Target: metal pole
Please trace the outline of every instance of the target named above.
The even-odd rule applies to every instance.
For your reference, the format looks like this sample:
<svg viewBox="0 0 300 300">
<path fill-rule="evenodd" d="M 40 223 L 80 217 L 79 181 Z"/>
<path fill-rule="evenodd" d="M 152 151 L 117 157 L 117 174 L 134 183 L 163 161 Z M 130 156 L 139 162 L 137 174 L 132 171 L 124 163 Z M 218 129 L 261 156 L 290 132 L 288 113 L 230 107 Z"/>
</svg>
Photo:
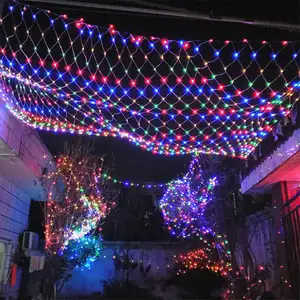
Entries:
<svg viewBox="0 0 300 300">
<path fill-rule="evenodd" d="M 120 0 L 121 2 L 128 3 L 133 3 L 135 4 L 144 6 L 150 8 L 155 8 L 160 10 L 163 9 L 169 11 L 190 13 L 190 11 L 182 8 L 174 7 L 170 7 L 170 6 L 158 3 L 156 3 L 140 0 Z"/>
<path fill-rule="evenodd" d="M 218 22 L 223 22 L 241 24 L 281 29 L 292 31 L 300 31 L 300 25 L 294 24 L 275 22 L 259 20 L 253 20 L 251 21 L 238 18 L 226 17 L 213 17 L 207 14 L 203 14 L 188 12 L 158 10 L 141 8 L 133 7 L 129 7 L 114 5 L 110 5 L 93 3 L 72 1 L 60 0 L 28 0 L 27 2 L 43 3 L 67 6 L 86 8 L 92 10 L 92 9 L 117 11 L 146 14 L 150 15 L 163 16 L 169 17 L 190 19 L 211 21 Z"/>
<path fill-rule="evenodd" d="M 1 17 L 3 12 L 4 6 L 4 4 L 5 0 L 0 0 L 0 19 Z"/>
</svg>

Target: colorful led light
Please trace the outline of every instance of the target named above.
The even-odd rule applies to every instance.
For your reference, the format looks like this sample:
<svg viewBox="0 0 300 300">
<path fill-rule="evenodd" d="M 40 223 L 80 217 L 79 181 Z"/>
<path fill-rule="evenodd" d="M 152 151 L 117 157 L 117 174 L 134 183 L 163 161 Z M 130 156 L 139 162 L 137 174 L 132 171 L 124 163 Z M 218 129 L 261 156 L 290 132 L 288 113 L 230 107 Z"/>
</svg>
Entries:
<svg viewBox="0 0 300 300">
<path fill-rule="evenodd" d="M 228 248 L 228 242 L 225 236 L 220 235 L 215 233 L 213 234 L 205 234 L 200 238 L 201 246 L 194 250 L 183 253 L 176 258 L 176 268 L 175 268 L 177 275 L 181 275 L 187 273 L 188 270 L 196 269 L 200 270 L 203 269 L 207 269 L 219 274 L 226 278 L 228 282 L 228 287 L 226 291 L 226 295 L 225 299 L 234 299 L 234 285 L 235 283 L 233 279 L 231 260 L 232 260 L 231 254 Z"/>
<path fill-rule="evenodd" d="M 100 176 L 105 180 L 106 180 L 110 181 L 115 184 L 121 184 L 126 187 L 146 188 L 150 189 L 152 188 L 156 189 L 157 188 L 162 189 L 167 187 L 168 185 L 168 183 L 159 183 L 155 184 L 151 183 L 147 184 L 143 183 L 139 183 L 128 180 L 120 180 L 109 175 L 110 174 L 104 173 Z"/>
<path fill-rule="evenodd" d="M 82 269 L 82 270 L 86 269 L 90 269 L 92 265 L 95 260 L 101 257 L 103 249 L 103 242 L 101 236 L 100 237 L 87 234 L 79 239 L 74 240 L 70 240 L 67 246 L 61 251 L 60 255 L 64 257 L 71 265 Z"/>
<path fill-rule="evenodd" d="M 244 158 L 248 156 L 273 127 L 281 117 L 288 115 L 294 101 L 291 96 L 298 89 L 299 71 L 296 59 L 299 47 L 297 43 L 284 41 L 280 43 L 243 41 L 177 41 L 153 37 L 149 38 L 119 33 L 113 25 L 105 29 L 85 23 L 83 19 L 73 20 L 31 7 L 14 4 L 0 22 L 5 42 L 0 50 L 0 84 L 9 96 L 8 107 L 26 123 L 40 129 L 82 134 L 119 137 L 127 139 L 138 146 L 157 154 L 176 155 L 204 153 L 234 156 Z M 262 109 L 270 103 L 270 110 Z"/>
<path fill-rule="evenodd" d="M 212 195 L 217 182 L 216 178 L 212 178 L 206 181 L 203 177 L 202 170 L 198 158 L 194 158 L 191 163 L 188 172 L 182 177 L 184 178 L 177 179 L 169 183 L 167 191 L 159 201 L 159 206 L 163 213 L 164 219 L 165 222 L 172 235 L 179 237 L 186 238 L 196 235 L 212 233 L 211 228 L 207 227 L 207 223 L 204 217 L 204 213 L 207 205 L 212 199 Z"/>
<path fill-rule="evenodd" d="M 91 162 L 90 158 L 86 157 L 79 159 L 63 155 L 58 158 L 56 165 L 56 170 L 45 177 L 45 181 L 48 193 L 48 200 L 45 206 L 45 247 L 49 252 L 54 254 L 59 253 L 68 246 L 69 242 L 82 239 L 89 233 L 93 232 L 98 227 L 99 223 L 107 214 L 114 203 L 110 203 L 105 201 L 100 189 L 101 185 L 98 180 L 101 175 L 100 170 L 95 170 L 90 166 Z"/>
<path fill-rule="evenodd" d="M 208 269 L 214 272 L 219 273 L 223 276 L 229 278 L 230 272 L 232 271 L 232 267 L 230 263 L 225 261 L 216 259 L 216 257 L 213 257 L 213 251 L 207 247 L 207 249 L 199 249 L 191 251 L 186 254 L 180 255 L 176 263 L 182 264 L 183 268 L 178 270 L 178 274 L 185 273 L 189 269 Z"/>
</svg>

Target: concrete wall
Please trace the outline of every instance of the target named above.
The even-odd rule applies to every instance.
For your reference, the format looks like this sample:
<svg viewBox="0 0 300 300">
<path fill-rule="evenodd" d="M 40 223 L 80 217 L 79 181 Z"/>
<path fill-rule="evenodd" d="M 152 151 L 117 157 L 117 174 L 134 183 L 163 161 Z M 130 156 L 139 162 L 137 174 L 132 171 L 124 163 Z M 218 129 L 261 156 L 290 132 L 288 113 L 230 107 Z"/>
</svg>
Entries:
<svg viewBox="0 0 300 300">
<path fill-rule="evenodd" d="M 90 270 L 82 270 L 78 268 L 73 271 L 72 277 L 65 285 L 60 294 L 67 297 L 84 296 L 90 295 L 93 293 L 101 292 L 103 287 L 101 281 L 106 280 L 115 279 L 120 280 L 124 279 L 126 275 L 126 271 L 115 271 L 114 258 L 116 251 L 122 255 L 123 251 L 121 250 L 116 250 L 118 246 L 109 245 L 104 249 L 102 258 L 95 261 Z M 151 264 L 150 272 L 146 275 L 141 274 L 138 266 L 134 271 L 129 269 L 128 276 L 129 280 L 133 280 L 141 286 L 154 286 L 158 295 L 160 291 L 160 286 L 164 283 L 163 279 L 167 278 L 174 265 L 175 260 L 175 256 L 181 252 L 178 246 L 169 247 L 159 246 L 159 244 L 149 243 L 147 248 L 142 247 L 138 249 L 129 249 L 129 259 L 138 262 L 142 261 L 145 268 L 150 264 Z"/>
<path fill-rule="evenodd" d="M 21 273 L 18 269 L 17 276 L 16 286 L 10 287 L 9 280 L 10 274 L 11 258 L 18 246 L 18 239 L 20 234 L 27 229 L 29 211 L 30 207 L 30 197 L 19 189 L 9 181 L 0 175 L 0 242 L 5 244 L 6 255 L 5 264 L 4 275 L 1 281 L 0 288 L 0 296 L 2 294 L 7 297 L 10 296 L 17 298 L 21 277 Z"/>
<path fill-rule="evenodd" d="M 241 181 L 241 192 L 249 194 L 254 193 L 263 193 L 269 190 L 275 184 L 282 181 L 300 181 L 299 163 L 300 159 L 300 128 L 294 131 L 292 136 L 269 155 L 247 176 Z"/>
</svg>

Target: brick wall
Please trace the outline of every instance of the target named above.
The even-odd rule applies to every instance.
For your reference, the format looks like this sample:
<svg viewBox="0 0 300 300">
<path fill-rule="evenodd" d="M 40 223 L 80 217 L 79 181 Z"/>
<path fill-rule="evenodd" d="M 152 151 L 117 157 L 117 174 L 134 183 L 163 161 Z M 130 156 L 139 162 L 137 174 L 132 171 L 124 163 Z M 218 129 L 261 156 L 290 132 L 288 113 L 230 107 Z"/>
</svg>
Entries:
<svg viewBox="0 0 300 300">
<path fill-rule="evenodd" d="M 21 271 L 17 270 L 17 282 L 14 287 L 10 287 L 9 280 L 8 280 L 6 285 L 4 285 L 10 273 L 10 269 L 11 257 L 14 253 L 18 244 L 19 235 L 27 228 L 30 205 L 30 198 L 24 193 L 9 181 L 0 175 L 0 241 L 6 245 L 6 252 L 7 256 L 2 284 L 0 284 L 0 291 L 3 290 L 0 294 L 2 294 L 6 297 L 12 296 L 13 297 L 17 297 L 21 279 Z"/>
</svg>

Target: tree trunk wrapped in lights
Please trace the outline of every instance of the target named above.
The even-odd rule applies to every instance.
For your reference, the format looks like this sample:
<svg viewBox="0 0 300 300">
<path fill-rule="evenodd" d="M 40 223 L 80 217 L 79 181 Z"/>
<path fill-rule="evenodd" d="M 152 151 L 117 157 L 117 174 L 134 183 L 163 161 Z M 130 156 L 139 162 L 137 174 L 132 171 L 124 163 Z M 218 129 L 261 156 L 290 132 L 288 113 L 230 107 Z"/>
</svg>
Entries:
<svg viewBox="0 0 300 300">
<path fill-rule="evenodd" d="M 46 175 L 45 181 L 48 194 L 48 200 L 45 204 L 44 210 L 45 222 L 45 236 L 46 242 L 45 247 L 49 255 L 46 264 L 49 270 L 48 274 L 53 274 L 48 276 L 46 286 L 48 286 L 46 293 L 47 299 L 51 299 L 55 296 L 48 290 L 59 282 L 61 288 L 64 283 L 71 275 L 72 270 L 76 267 L 85 267 L 90 268 L 93 261 L 101 255 L 102 250 L 101 225 L 104 219 L 114 205 L 114 199 L 118 194 L 114 191 L 112 192 L 103 177 L 103 172 L 108 173 L 104 165 L 104 158 L 92 156 L 90 147 L 78 145 L 73 147 L 66 146 L 64 153 L 58 157 L 55 171 Z"/>
<path fill-rule="evenodd" d="M 109 212 L 111 207 L 115 203 L 109 199 L 104 199 L 103 193 L 106 186 L 101 176 L 104 169 L 103 162 L 103 158 L 94 157 L 90 155 L 88 148 L 80 146 L 67 149 L 57 160 L 57 167 L 55 171 L 47 175 L 47 180 L 48 200 L 45 206 L 45 223 L 46 249 L 53 254 L 58 254 L 68 245 L 69 241 L 81 239 L 87 234 L 95 230 Z"/>
</svg>

